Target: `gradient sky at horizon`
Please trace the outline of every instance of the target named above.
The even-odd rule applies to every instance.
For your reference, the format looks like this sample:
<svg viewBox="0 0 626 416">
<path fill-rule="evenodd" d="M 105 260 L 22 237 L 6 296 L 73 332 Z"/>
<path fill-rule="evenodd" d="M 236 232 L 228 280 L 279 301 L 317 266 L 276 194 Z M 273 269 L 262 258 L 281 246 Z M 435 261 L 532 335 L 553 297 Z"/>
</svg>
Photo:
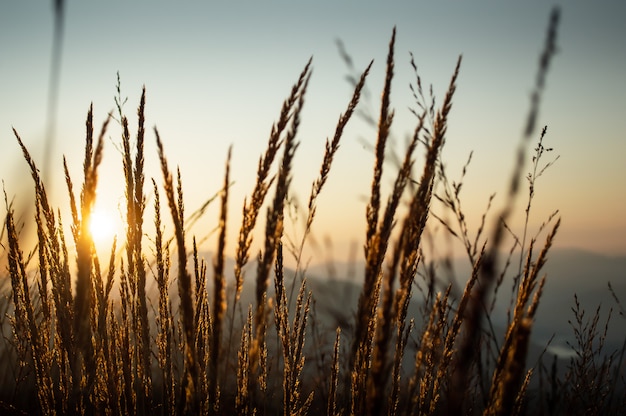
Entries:
<svg viewBox="0 0 626 416">
<path fill-rule="evenodd" d="M 188 214 L 221 188 L 228 146 L 233 145 L 229 249 L 233 252 L 243 198 L 253 190 L 257 162 L 282 103 L 309 57 L 313 56 L 313 73 L 304 109 L 292 187 L 304 206 L 319 169 L 326 137 L 332 136 L 339 114 L 344 111 L 353 90 L 345 78 L 348 71 L 337 50 L 336 39 L 341 39 L 359 72 L 375 59 L 360 108 L 376 116 L 391 28 L 397 27 L 396 58 L 392 102 L 396 115 L 392 132 L 400 150 L 416 122 L 408 107 L 415 107 L 408 84 L 415 81 L 408 55 L 413 52 L 423 82 L 432 85 L 440 104 L 459 54 L 464 55 L 443 155 L 450 176 L 457 180 L 470 151 L 474 151 L 462 193 L 464 208 L 473 234 L 491 193 L 497 192 L 493 214 L 504 201 L 515 154 L 522 133 L 551 6 L 542 0 L 509 4 L 494 2 L 309 2 L 156 2 L 68 2 L 66 10 L 55 146 L 51 159 L 58 205 L 68 206 L 62 180 L 62 155 L 66 156 L 76 183 L 80 183 L 86 112 L 93 101 L 97 130 L 114 104 L 116 73 L 120 73 L 124 108 L 134 132 L 141 87 L 146 85 L 147 176 L 160 180 L 152 127 L 157 126 L 171 167 L 180 165 Z M 597 5 L 579 0 L 562 2 L 557 54 L 550 69 L 538 125 L 549 125 L 545 145 L 561 157 L 538 181 L 530 225 L 533 231 L 557 208 L 564 220 L 555 245 L 587 249 L 608 254 L 626 254 L 626 35 L 626 2 L 612 1 Z M 15 127 L 39 164 L 43 157 L 53 26 L 52 1 L 0 3 L 0 174 L 9 197 L 23 192 L 19 181 L 29 175 L 11 129 Z M 373 143 L 376 133 L 355 117 L 348 126 L 327 185 L 319 200 L 314 232 L 318 242 L 330 235 L 339 257 L 344 257 L 352 241 L 363 244 L 366 200 L 370 186 L 373 154 L 363 142 Z M 108 134 L 101 177 L 100 202 L 113 211 L 124 196 L 120 185 L 119 128 L 114 122 Z M 216 208 L 208 212 L 204 235 L 218 218 Z M 512 219 L 513 230 L 520 231 L 522 214 Z M 526 193 L 520 195 L 518 212 L 523 213 Z"/>
</svg>

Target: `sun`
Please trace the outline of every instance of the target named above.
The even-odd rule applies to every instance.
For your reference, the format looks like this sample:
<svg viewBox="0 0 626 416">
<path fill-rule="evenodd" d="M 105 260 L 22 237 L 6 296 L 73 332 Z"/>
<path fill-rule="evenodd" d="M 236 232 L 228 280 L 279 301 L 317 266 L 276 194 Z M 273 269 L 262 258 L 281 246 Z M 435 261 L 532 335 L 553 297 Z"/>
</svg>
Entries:
<svg viewBox="0 0 626 416">
<path fill-rule="evenodd" d="M 96 207 L 90 216 L 89 223 L 89 231 L 95 244 L 104 243 L 112 240 L 116 232 L 117 226 L 112 213 L 110 212 Z"/>
</svg>

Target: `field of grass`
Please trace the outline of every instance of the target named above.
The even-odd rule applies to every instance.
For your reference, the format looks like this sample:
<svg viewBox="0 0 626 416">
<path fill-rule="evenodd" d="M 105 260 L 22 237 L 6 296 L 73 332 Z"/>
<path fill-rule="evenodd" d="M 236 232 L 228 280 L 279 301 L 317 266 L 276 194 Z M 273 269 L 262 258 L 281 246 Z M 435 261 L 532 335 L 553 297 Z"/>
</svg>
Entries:
<svg viewBox="0 0 626 416">
<path fill-rule="evenodd" d="M 478 228 L 470 229 L 461 207 L 462 180 L 450 180 L 441 157 L 462 59 L 458 59 L 441 105 L 426 97 L 415 65 L 416 124 L 411 139 L 395 164 L 388 161 L 388 140 L 394 117 L 389 96 L 394 78 L 395 29 L 390 40 L 375 143 L 371 190 L 367 204 L 363 270 L 357 270 L 361 293 L 349 313 L 331 323 L 318 317 L 315 304 L 323 301 L 307 284 L 307 269 L 299 261 L 316 215 L 316 202 L 327 181 L 332 179 L 332 165 L 347 123 L 353 118 L 372 63 L 355 80 L 354 93 L 325 148 L 318 177 L 311 186 L 302 241 L 287 247 L 299 266 L 293 273 L 283 266 L 283 238 L 300 118 L 311 74 L 311 60 L 306 64 L 284 102 L 259 162 L 255 185 L 242 207 L 243 217 L 234 253 L 225 253 L 229 206 L 230 152 L 224 165 L 222 189 L 214 202 L 220 206 L 216 226 L 218 236 L 213 258 L 201 259 L 184 204 L 183 178 L 167 164 L 166 143 L 157 131 L 144 131 L 145 89 L 138 107 L 138 124 L 134 138 L 119 100 L 117 119 L 110 114 L 98 133 L 89 109 L 82 183 L 79 188 L 63 162 L 72 218 L 63 218 L 49 202 L 41 176 L 18 132 L 14 133 L 33 178 L 34 212 L 20 217 L 6 191 L 4 197 L 7 212 L 2 233 L 2 276 L 0 360 L 0 414 L 285 414 L 373 415 L 444 414 L 616 414 L 626 407 L 624 351 L 604 351 L 605 323 L 573 303 L 572 328 L 578 342 L 566 371 L 557 371 L 557 358 L 546 352 L 538 363 L 527 361 L 531 333 L 546 277 L 542 271 L 561 222 L 557 213 L 547 218 L 541 228 L 514 235 L 507 224 L 518 198 L 527 198 L 525 210 L 526 225 L 531 215 L 536 181 L 553 163 L 546 145 L 547 129 L 535 126 L 549 68 L 556 49 L 559 12 L 552 13 L 535 81 L 525 131 L 514 156 L 506 205 L 493 214 L 489 205 Z M 126 236 L 111 247 L 109 259 L 98 256 L 89 228 L 108 124 L 117 121 L 122 125 L 121 150 L 125 181 Z M 460 241 L 473 268 L 458 295 L 424 259 L 426 221 L 438 221 L 452 237 Z M 506 331 L 499 337 L 491 324 L 496 296 L 511 296 Z M 144 157 L 158 157 L 163 180 L 145 183 Z M 21 235 L 24 221 L 37 231 L 36 247 L 26 247 Z M 385 168 L 396 178 L 387 195 L 381 182 Z M 156 139 L 158 155 L 144 155 L 144 141 Z M 514 291 L 500 291 L 505 274 L 514 274 Z M 436 202 L 448 210 L 445 216 L 430 209 Z M 154 234 L 146 235 L 147 222 L 153 222 Z M 532 160 L 530 173 L 524 173 L 526 160 Z M 420 313 L 409 313 L 417 299 Z"/>
</svg>

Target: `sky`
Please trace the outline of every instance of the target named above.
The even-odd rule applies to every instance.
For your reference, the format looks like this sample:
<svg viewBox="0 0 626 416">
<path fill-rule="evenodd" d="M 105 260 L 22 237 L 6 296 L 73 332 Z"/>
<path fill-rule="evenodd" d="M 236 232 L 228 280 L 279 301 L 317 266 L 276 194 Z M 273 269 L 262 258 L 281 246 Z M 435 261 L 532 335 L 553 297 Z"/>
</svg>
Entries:
<svg viewBox="0 0 626 416">
<path fill-rule="evenodd" d="M 375 59 L 359 109 L 376 117 L 384 76 L 386 55 L 393 26 L 397 28 L 395 75 L 392 88 L 392 107 L 397 111 L 391 133 L 399 150 L 416 125 L 409 108 L 416 108 L 408 85 L 415 82 L 409 52 L 413 53 L 423 84 L 432 84 L 438 104 L 442 101 L 459 54 L 463 59 L 442 157 L 450 177 L 457 180 L 470 152 L 474 152 L 461 195 L 471 234 L 475 233 L 490 194 L 496 193 L 492 214 L 504 203 L 517 147 L 520 143 L 552 3 L 537 0 L 512 3 L 489 1 L 304 2 L 108 1 L 69 1 L 66 7 L 54 148 L 50 152 L 52 177 L 45 179 L 58 206 L 66 210 L 69 202 L 62 180 L 62 156 L 66 156 L 75 184 L 81 183 L 85 120 L 90 103 L 94 105 L 94 124 L 98 130 L 108 112 L 115 109 L 117 73 L 121 80 L 121 93 L 132 131 L 136 129 L 136 112 L 143 85 L 146 89 L 146 176 L 161 182 L 153 128 L 157 126 L 171 167 L 180 166 L 188 214 L 221 189 L 228 147 L 232 148 L 228 251 L 234 252 L 243 200 L 253 189 L 257 164 L 282 103 L 309 58 L 313 56 L 313 72 L 302 117 L 291 192 L 301 203 L 300 220 L 306 216 L 305 204 L 320 167 L 326 138 L 332 136 L 338 117 L 345 110 L 353 90 L 346 78 L 350 71 L 338 53 L 337 39 L 344 43 L 358 73 Z M 617 255 L 626 255 L 626 42 L 626 2 L 606 1 L 599 7 L 588 1 L 562 1 L 556 54 L 549 72 L 537 124 L 549 126 L 544 144 L 555 149 L 544 160 L 559 158 L 537 182 L 530 221 L 533 232 L 558 208 L 563 221 L 555 245 Z M 16 129 L 38 164 L 43 165 L 53 33 L 52 1 L 10 1 L 0 2 L 0 174 L 9 197 L 27 198 L 33 189 L 23 185 L 29 174 L 11 129 Z M 331 239 L 334 258 L 345 258 L 351 247 L 363 245 L 366 201 L 369 194 L 374 158 L 369 146 L 375 141 L 375 132 L 356 116 L 347 126 L 327 184 L 320 196 L 312 235 L 319 244 Z M 98 209 L 116 216 L 123 201 L 119 126 L 114 122 L 108 131 L 98 193 Z M 212 230 L 218 219 L 217 203 L 212 205 L 193 233 L 200 238 Z M 512 229 L 520 233 L 528 192 L 521 192 L 516 216 L 510 219 Z M 303 229 L 296 219 L 286 232 L 295 241 Z M 146 190 L 149 204 L 154 200 L 150 186 Z M 392 174 L 395 167 L 389 162 L 384 171 Z M 531 170 L 529 149 L 525 172 Z M 210 237 L 206 249 L 213 248 Z"/>
</svg>

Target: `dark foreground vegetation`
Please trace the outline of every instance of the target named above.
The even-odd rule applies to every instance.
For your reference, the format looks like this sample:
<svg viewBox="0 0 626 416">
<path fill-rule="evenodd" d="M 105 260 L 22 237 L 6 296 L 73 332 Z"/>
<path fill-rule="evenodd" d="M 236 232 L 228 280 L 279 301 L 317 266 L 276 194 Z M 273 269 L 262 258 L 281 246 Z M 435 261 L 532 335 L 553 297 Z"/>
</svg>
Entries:
<svg viewBox="0 0 626 416">
<path fill-rule="evenodd" d="M 23 227 L 10 199 L 4 194 L 7 211 L 2 236 L 3 281 L 2 314 L 0 414 L 330 414 L 433 414 L 615 414 L 625 407 L 623 351 L 604 351 L 604 322 L 573 304 L 572 327 L 578 342 L 565 371 L 557 368 L 557 359 L 547 353 L 537 363 L 527 361 L 533 323 L 546 278 L 542 272 L 561 222 L 556 212 L 538 229 L 515 236 L 507 225 L 518 197 L 526 196 L 526 225 L 531 214 L 535 182 L 553 162 L 546 162 L 545 129 L 535 128 L 547 73 L 556 48 L 559 11 L 553 11 L 540 59 L 525 130 L 516 154 L 506 202 L 500 212 L 490 213 L 491 200 L 480 225 L 471 231 L 461 208 L 462 180 L 450 181 L 440 158 L 461 65 L 460 57 L 440 106 L 425 98 L 415 65 L 416 123 L 411 140 L 395 166 L 385 162 L 394 114 L 389 101 L 394 72 L 395 29 L 389 45 L 378 120 L 371 191 L 366 207 L 364 270 L 358 271 L 362 285 L 348 321 L 321 319 L 316 313 L 317 293 L 308 289 L 306 267 L 288 273 L 283 266 L 283 233 L 300 118 L 311 74 L 311 62 L 307 63 L 283 105 L 260 160 L 255 185 L 245 202 L 232 269 L 227 269 L 225 246 L 230 179 L 230 152 L 226 160 L 223 187 L 215 203 L 220 203 L 217 245 L 213 259 L 200 258 L 184 211 L 182 177 L 171 169 L 165 155 L 166 143 L 154 129 L 163 182 L 144 182 L 144 93 L 138 108 L 139 123 L 133 139 L 120 100 L 118 104 L 126 200 L 126 234 L 120 250 L 114 243 L 109 260 L 98 258 L 88 226 L 95 199 L 109 115 L 96 138 L 91 109 L 88 115 L 82 185 L 79 192 L 64 160 L 64 169 L 71 213 L 68 229 L 49 201 L 39 171 L 18 133 L 14 132 L 34 179 L 35 215 L 22 219 L 36 228 L 37 246 L 30 253 L 19 233 Z M 456 294 L 423 260 L 426 221 L 439 221 L 451 235 L 462 242 L 472 269 L 463 290 Z M 318 178 L 312 184 L 301 243 L 290 242 L 288 253 L 299 261 L 316 212 L 316 201 L 327 180 L 345 127 L 354 114 L 372 63 L 355 80 L 353 96 L 327 143 Z M 500 335 L 491 324 L 496 296 L 511 296 L 506 330 Z M 383 169 L 391 169 L 395 179 L 388 193 L 381 184 Z M 506 273 L 514 275 L 515 290 L 498 292 Z M 259 252 L 252 253 L 254 229 L 263 224 Z M 144 222 L 154 222 L 155 235 L 146 236 Z M 449 211 L 445 216 L 431 210 L 435 202 Z M 526 160 L 533 160 L 527 177 L 524 172 Z M 410 312 L 417 297 L 420 313 Z M 166 222 L 174 235 L 164 235 Z"/>
</svg>

